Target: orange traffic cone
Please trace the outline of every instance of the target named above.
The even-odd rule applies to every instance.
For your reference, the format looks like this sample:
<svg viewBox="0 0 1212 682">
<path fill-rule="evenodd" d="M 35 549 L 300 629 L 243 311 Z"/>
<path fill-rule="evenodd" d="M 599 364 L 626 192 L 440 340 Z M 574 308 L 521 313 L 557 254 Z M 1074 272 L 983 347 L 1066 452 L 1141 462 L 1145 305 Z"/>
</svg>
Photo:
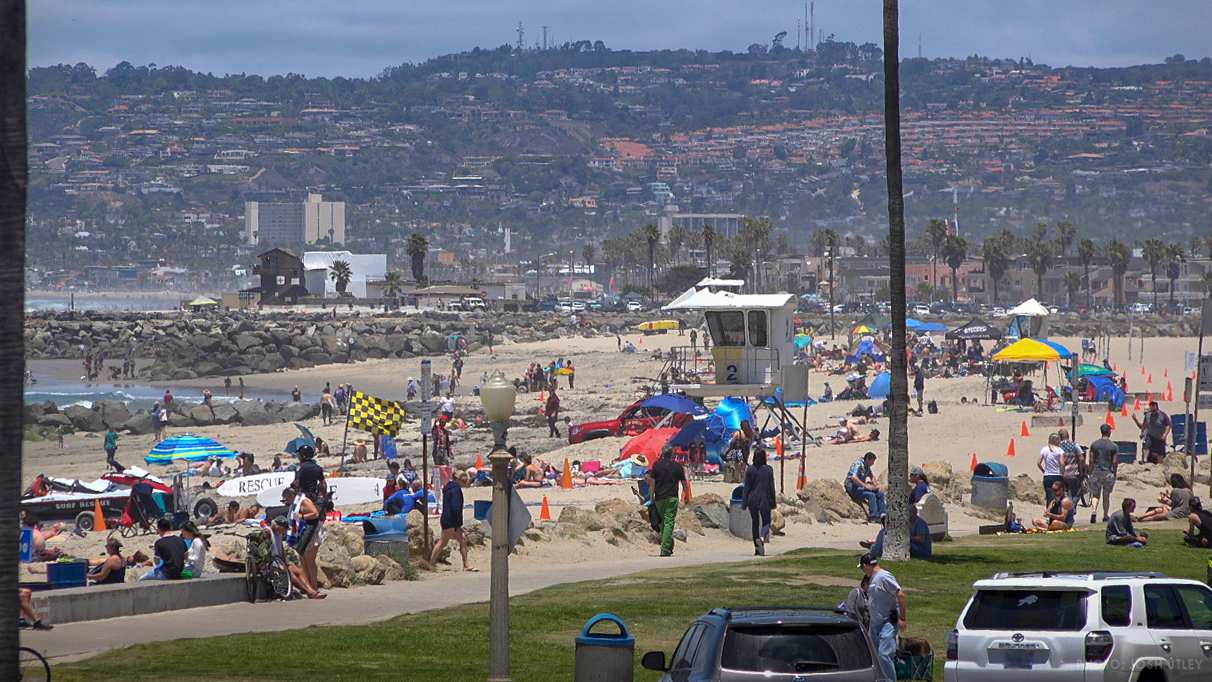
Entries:
<svg viewBox="0 0 1212 682">
<path fill-rule="evenodd" d="M 565 458 L 564 463 L 563 470 L 561 478 L 560 487 L 564 489 L 572 489 L 573 485 L 572 480 L 570 462 L 568 458 Z"/>
<path fill-rule="evenodd" d="M 1025 437 L 1029 437 L 1030 433 L 1027 422 L 1026 420 L 1022 420 L 1020 428 L 1020 436 Z"/>
<path fill-rule="evenodd" d="M 1122 404 L 1121 409 L 1121 417 L 1127 417 L 1130 415 L 1129 414 L 1127 406 L 1126 401 Z"/>
<path fill-rule="evenodd" d="M 1153 384 L 1151 372 L 1150 374 L 1148 374 L 1146 383 L 1149 385 Z"/>
<path fill-rule="evenodd" d="M 477 453 L 475 465 L 475 469 L 479 470 L 484 468 L 484 462 L 483 458 L 481 454 Z"/>
<path fill-rule="evenodd" d="M 806 486 L 807 482 L 806 476 L 802 473 L 798 477 L 796 487 L 797 491 L 803 490 Z"/>
<path fill-rule="evenodd" d="M 1143 364 L 1140 368 L 1140 375 L 1143 376 L 1146 374 Z"/>
<path fill-rule="evenodd" d="M 1063 417 L 1058 417 L 1058 428 L 1062 428 L 1065 426 Z"/>
<path fill-rule="evenodd" d="M 539 521 L 551 521 L 551 514 L 548 499 L 545 494 L 542 498 L 541 511 L 540 509 Z"/>
<path fill-rule="evenodd" d="M 1112 430 L 1116 430 L 1116 423 L 1113 414 L 1109 411 L 1106 416 L 1105 423 L 1110 426 Z"/>
<path fill-rule="evenodd" d="M 1133 412 L 1138 412 L 1142 410 L 1141 403 L 1138 396 L 1135 400 L 1133 408 Z"/>
<path fill-rule="evenodd" d="M 784 447 L 783 440 L 781 436 L 775 438 L 775 450 L 778 457 L 782 459 L 784 452 Z"/>
<path fill-rule="evenodd" d="M 1163 377 L 1168 377 L 1168 368 L 1164 368 L 1163 371 Z"/>
<path fill-rule="evenodd" d="M 693 498 L 693 494 L 691 488 L 691 483 L 689 479 L 684 480 L 684 485 L 682 499 L 682 503 L 689 504 Z"/>
<path fill-rule="evenodd" d="M 1152 402 L 1153 400 L 1153 393 L 1151 392 L 1147 392 L 1146 397 L 1146 403 L 1148 402 Z"/>
<path fill-rule="evenodd" d="M 1173 399 L 1173 394 L 1172 387 L 1168 387 L 1165 400 L 1170 401 L 1174 400 Z"/>
<path fill-rule="evenodd" d="M 1009 442 L 1008 448 L 1006 454 L 1007 457 L 1014 457 L 1016 454 L 1015 441 L 1012 437 Z"/>
<path fill-rule="evenodd" d="M 978 463 L 976 453 L 972 453 L 970 465 L 970 471 L 975 471 L 977 467 Z"/>
<path fill-rule="evenodd" d="M 93 530 L 98 531 L 106 531 L 108 530 L 103 511 L 99 500 L 95 500 L 94 519 L 94 523 Z"/>
</svg>

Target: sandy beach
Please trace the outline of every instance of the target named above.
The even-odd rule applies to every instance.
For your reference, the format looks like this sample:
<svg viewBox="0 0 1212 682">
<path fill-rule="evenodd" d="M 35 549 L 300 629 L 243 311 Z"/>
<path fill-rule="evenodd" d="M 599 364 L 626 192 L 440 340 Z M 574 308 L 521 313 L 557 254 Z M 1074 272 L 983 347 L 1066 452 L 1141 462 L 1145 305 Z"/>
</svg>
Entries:
<svg viewBox="0 0 1212 682">
<path fill-rule="evenodd" d="M 570 358 L 577 368 L 574 391 L 561 384 L 562 409 L 572 422 L 613 417 L 637 398 L 644 379 L 654 377 L 662 365 L 647 352 L 688 343 L 688 337 L 670 336 L 627 336 L 640 350 L 635 354 L 617 353 L 615 338 L 566 338 L 554 341 L 497 346 L 495 354 L 473 353 L 467 359 L 456 409 L 473 417 L 479 413 L 479 399 L 469 393 L 485 371 L 500 370 L 509 378 L 520 375 L 530 362 Z M 1031 415 L 986 406 L 984 377 L 927 380 L 926 399 L 938 401 L 939 414 L 909 417 L 911 465 L 944 461 L 966 480 L 971 459 L 1005 463 L 1012 477 L 1025 472 L 1038 482 L 1037 455 L 1053 428 L 1032 428 L 1030 436 L 1020 436 L 1020 424 Z M 325 382 L 349 384 L 383 397 L 402 400 L 407 377 L 420 377 L 420 359 L 399 359 L 326 366 L 245 377 L 247 385 L 280 393 L 298 384 L 307 401 L 316 401 Z M 1129 391 L 1164 391 L 1171 380 L 1176 400 L 1161 403 L 1164 411 L 1180 414 L 1184 353 L 1196 349 L 1196 340 L 1187 338 L 1146 338 L 1143 364 L 1135 340 L 1130 361 L 1126 339 L 1113 339 L 1110 358 L 1127 376 Z M 561 439 L 547 438 L 546 423 L 535 414 L 539 406 L 534 395 L 520 394 L 510 435 L 511 444 L 559 467 L 565 458 L 613 460 L 626 439 L 612 438 L 568 446 L 564 424 Z M 542 532 L 519 548 L 518 571 L 532 565 L 567 564 L 572 578 L 577 563 L 593 559 L 654 555 L 657 548 L 641 539 L 612 543 L 599 536 L 565 538 Z M 53 441 L 25 443 L 22 478 L 26 484 L 38 473 L 91 480 L 103 470 L 102 436 L 96 434 L 67 435 L 63 450 Z M 857 540 L 873 537 L 878 527 L 851 520 L 828 524 L 789 517 L 784 536 L 775 538 L 774 549 L 809 547 L 857 547 Z M 236 450 L 253 452 L 264 466 L 297 431 L 289 423 L 266 426 L 220 426 L 190 429 L 195 433 L 210 436 Z M 842 480 L 849 465 L 869 449 L 877 453 L 876 474 L 886 472 L 886 443 L 808 446 L 805 469 L 808 479 Z M 562 490 L 554 488 L 520 490 L 536 519 L 543 496 L 548 498 L 554 519 L 566 505 L 587 508 L 607 499 L 633 500 L 628 483 Z M 490 450 L 490 432 L 485 426 L 455 432 L 453 446 L 458 464 L 465 466 Z M 719 530 L 707 530 L 679 543 L 676 552 L 732 551 L 748 543 Z M 809 431 L 820 436 L 836 428 L 836 418 L 854 407 L 853 401 L 819 404 L 807 410 Z M 963 504 L 947 503 L 951 534 L 971 533 L 988 521 Z M 142 457 L 152 445 L 152 437 L 123 435 L 118 452 L 119 462 L 143 466 Z M 420 423 L 411 420 L 401 433 L 399 454 L 420 466 Z M 1131 493 L 1147 507 L 1159 490 L 1157 486 L 1122 476 L 1114 500 Z M 799 446 L 793 443 L 785 463 L 773 462 L 787 496 L 795 494 Z M 179 399 L 196 399 L 204 385 L 222 395 L 222 381 L 203 380 L 166 384 Z M 81 554 L 99 551 L 102 533 L 93 533 L 87 538 L 70 537 L 51 541 Z M 316 418 L 305 424 L 339 451 L 344 433 L 343 423 L 324 426 Z M 1085 445 L 1095 438 L 1106 412 L 1085 413 L 1076 440 Z M 694 494 L 715 493 L 727 500 L 734 486 L 716 479 L 693 481 Z M 386 474 L 382 459 L 349 467 L 357 476 Z M 1135 439 L 1138 433 L 1130 418 L 1117 415 L 1117 439 Z M 838 390 L 845 380 L 813 374 L 809 390 L 816 396 L 827 379 Z M 491 497 L 490 487 L 465 490 L 466 503 Z M 1023 517 L 1038 515 L 1041 506 L 1015 502 L 1016 511 Z M 472 553 L 473 564 L 487 567 L 487 548 L 476 548 Z M 434 358 L 434 372 L 449 372 L 449 358 Z M 1089 509 L 1079 509 L 1078 528 L 1089 528 Z M 1015 438 L 1016 457 L 1005 456 L 1010 439 Z M 1080 347 L 1080 340 L 1057 338 L 1074 350 Z M 340 464 L 336 456 L 321 463 L 332 468 Z M 1049 384 L 1056 386 L 1055 367 L 1049 370 Z M 1207 462 L 1200 462 L 1202 477 L 1207 475 Z M 350 432 L 350 441 L 364 434 Z M 140 540 L 127 546 L 141 549 Z M 453 570 L 444 566 L 439 575 Z"/>
</svg>

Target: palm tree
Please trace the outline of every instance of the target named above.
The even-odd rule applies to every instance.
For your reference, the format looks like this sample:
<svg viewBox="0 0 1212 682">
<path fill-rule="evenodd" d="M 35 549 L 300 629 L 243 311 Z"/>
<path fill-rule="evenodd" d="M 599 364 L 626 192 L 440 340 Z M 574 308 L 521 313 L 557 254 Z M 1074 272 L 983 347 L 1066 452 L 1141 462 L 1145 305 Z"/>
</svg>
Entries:
<svg viewBox="0 0 1212 682">
<path fill-rule="evenodd" d="M 426 282 L 425 271 L 425 260 L 428 250 L 429 245 L 427 240 L 424 236 L 414 233 L 409 236 L 406 245 L 406 252 L 410 259 L 411 273 L 414 279 L 418 284 L 422 284 Z"/>
<path fill-rule="evenodd" d="M 1158 313 L 1158 303 L 1157 270 L 1164 261 L 1167 255 L 1166 250 L 1166 244 L 1161 239 L 1151 238 L 1141 242 L 1142 256 L 1148 264 L 1151 277 L 1151 284 L 1153 292 L 1153 305 L 1154 313 Z"/>
<path fill-rule="evenodd" d="M 1166 253 L 1168 260 L 1166 275 L 1169 281 L 1169 305 L 1171 310 L 1174 310 L 1175 285 L 1176 281 L 1181 275 L 1181 268 L 1185 255 L 1184 251 L 1181 245 L 1177 243 L 1172 243 L 1167 246 Z"/>
<path fill-rule="evenodd" d="M 398 299 L 403 291 L 403 277 L 399 271 L 391 271 L 385 274 L 383 284 L 384 294 L 396 304 L 398 305 Z"/>
<path fill-rule="evenodd" d="M 993 294 L 992 303 L 996 305 L 998 301 L 999 284 L 1004 278 L 1009 268 L 1010 260 L 1007 246 L 1003 240 L 997 237 L 991 237 L 986 239 L 982 245 L 982 257 L 984 261 L 986 272 L 991 282 Z"/>
<path fill-rule="evenodd" d="M 1098 253 L 1098 248 L 1093 240 L 1083 238 L 1078 245 L 1078 257 L 1083 267 L 1083 273 L 1084 285 L 1086 289 L 1086 306 L 1088 311 L 1092 306 L 1092 283 L 1090 279 L 1090 267 Z"/>
<path fill-rule="evenodd" d="M 1127 244 L 1113 239 L 1106 246 L 1107 257 L 1112 268 L 1113 276 L 1113 293 L 1115 305 L 1124 305 L 1124 283 L 1123 279 L 1129 266 L 1131 258 L 1131 250 Z"/>
<path fill-rule="evenodd" d="M 883 0 L 884 59 L 884 114 L 890 257 L 890 299 L 892 318 L 890 417 L 888 444 L 888 484 L 887 531 L 884 555 L 891 561 L 909 560 L 908 475 L 908 433 L 907 429 L 908 387 L 906 362 L 905 229 L 901 157 L 899 83 L 899 15 L 898 0 Z"/>
<path fill-rule="evenodd" d="M 597 254 L 595 244 L 587 242 L 582 246 L 582 257 L 587 269 L 592 267 Z"/>
<path fill-rule="evenodd" d="M 25 253 L 25 230 L 28 178 L 26 108 L 26 27 L 24 2 L 4 2 L 2 13 L 6 21 L 5 39 L 0 42 L 0 64 L 4 64 L 0 90 L 0 156 L 4 169 L 0 174 L 0 247 L 10 256 L 0 268 L 0 284 L 5 292 L 0 305 L 6 331 L 0 338 L 0 378 L 3 382 L 3 410 L 0 414 L 0 440 L 5 454 L 0 472 L 0 528 L 14 529 L 18 528 L 22 474 L 22 397 L 25 356 L 23 346 L 24 271 L 22 259 Z M 18 582 L 18 545 L 10 540 L 0 544 L 0 589 L 8 608 L 5 624 L 0 630 L 0 679 L 19 680 L 19 636 L 13 620 Z"/>
<path fill-rule="evenodd" d="M 1027 253 L 1028 261 L 1037 278 L 1037 296 L 1042 302 L 1043 296 L 1043 281 L 1044 277 L 1052 265 L 1054 256 L 1052 244 L 1046 240 L 1047 224 L 1040 223 L 1035 228 L 1032 241 L 1028 244 Z"/>
<path fill-rule="evenodd" d="M 968 246 L 966 240 L 957 235 L 948 235 L 943 245 L 942 254 L 945 262 L 951 270 L 952 290 L 952 302 L 958 302 L 958 269 L 966 259 Z"/>
<path fill-rule="evenodd" d="M 329 277 L 335 284 L 339 296 L 344 296 L 349 283 L 352 278 L 352 273 L 350 263 L 343 260 L 336 260 L 331 265 L 329 269 Z"/>
<path fill-rule="evenodd" d="M 1061 258 L 1067 257 L 1071 246 L 1075 238 L 1077 230 L 1075 226 L 1069 221 L 1061 221 L 1057 223 L 1057 234 L 1056 241 L 1058 249 L 1058 253 Z"/>
<path fill-rule="evenodd" d="M 652 224 L 647 224 L 642 229 L 642 235 L 647 244 L 649 269 L 648 278 L 648 286 L 651 296 L 654 291 L 656 254 L 656 248 L 660 241 L 660 232 L 656 225 Z"/>
<path fill-rule="evenodd" d="M 932 279 L 931 283 L 932 289 L 936 289 L 938 284 L 937 271 L 937 262 L 941 256 L 942 248 L 948 234 L 948 230 L 945 221 L 938 219 L 930 219 L 925 229 L 925 240 L 931 253 L 932 273 Z"/>
<path fill-rule="evenodd" d="M 690 240 L 690 235 L 689 230 L 680 225 L 675 225 L 670 230 L 667 237 L 668 248 L 671 262 L 675 265 L 679 263 L 679 257 L 683 249 Z"/>
<path fill-rule="evenodd" d="M 703 226 L 702 231 L 702 241 L 705 249 L 706 263 L 709 278 L 714 276 L 713 263 L 713 247 L 716 234 L 712 225 L 708 223 Z"/>
<path fill-rule="evenodd" d="M 1074 304 L 1074 299 L 1077 293 L 1082 288 L 1083 279 L 1082 275 L 1074 271 L 1069 270 L 1064 273 L 1062 280 L 1068 294 L 1067 305 L 1071 308 Z"/>
<path fill-rule="evenodd" d="M 830 337 L 834 339 L 835 331 L 834 307 L 835 303 L 835 290 L 836 284 L 834 276 L 834 269 L 838 239 L 838 235 L 834 230 L 827 228 L 817 232 L 826 251 L 824 252 L 828 259 L 829 289 Z"/>
</svg>

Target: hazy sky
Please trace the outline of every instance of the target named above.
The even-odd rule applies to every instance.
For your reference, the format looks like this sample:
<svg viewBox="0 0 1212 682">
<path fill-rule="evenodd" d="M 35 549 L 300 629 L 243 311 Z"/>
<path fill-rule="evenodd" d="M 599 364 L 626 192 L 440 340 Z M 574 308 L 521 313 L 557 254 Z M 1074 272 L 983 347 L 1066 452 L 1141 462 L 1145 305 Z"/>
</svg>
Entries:
<svg viewBox="0 0 1212 682">
<path fill-rule="evenodd" d="M 691 48 L 744 50 L 751 42 L 768 42 L 777 31 L 789 32 L 784 44 L 795 47 L 796 22 L 803 17 L 803 1 L 783 0 L 356 0 L 347 2 L 288 0 L 34 0 L 28 3 L 30 65 L 85 62 L 104 70 L 118 62 L 174 64 L 218 74 L 240 72 L 267 74 L 295 72 L 311 75 L 370 76 L 389 66 L 480 46 L 493 47 L 516 40 L 516 23 L 524 22 L 527 44 L 532 46 L 546 23 L 550 42 L 599 38 L 612 48 Z M 1024 56 L 1053 65 L 1124 65 L 1157 62 L 1178 51 L 1190 58 L 1212 55 L 1212 0 L 901 0 L 902 56 L 915 56 L 920 33 L 924 56 Z M 881 42 L 881 0 L 816 0 L 816 27 L 843 40 Z"/>
</svg>

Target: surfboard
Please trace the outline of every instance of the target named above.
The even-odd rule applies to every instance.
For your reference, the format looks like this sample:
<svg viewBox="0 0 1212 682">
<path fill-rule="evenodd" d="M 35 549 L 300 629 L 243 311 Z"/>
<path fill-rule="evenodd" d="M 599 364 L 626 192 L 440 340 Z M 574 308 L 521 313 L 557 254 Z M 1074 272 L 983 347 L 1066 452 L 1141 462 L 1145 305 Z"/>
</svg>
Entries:
<svg viewBox="0 0 1212 682">
<path fill-rule="evenodd" d="M 382 491 L 386 482 L 384 478 L 360 477 L 327 478 L 326 482 L 332 492 L 332 503 L 337 506 L 375 502 L 381 502 L 383 498 Z M 257 494 L 257 502 L 264 507 L 281 505 L 281 493 L 293 480 L 294 473 L 289 473 L 290 477 L 279 487 L 266 489 Z"/>
<path fill-rule="evenodd" d="M 217 494 L 228 497 L 258 496 L 258 502 L 264 506 L 260 499 L 261 493 L 275 489 L 278 500 L 272 504 L 276 505 L 280 504 L 281 491 L 294 480 L 295 473 L 290 471 L 271 472 L 235 478 L 226 481 L 216 489 Z"/>
</svg>

